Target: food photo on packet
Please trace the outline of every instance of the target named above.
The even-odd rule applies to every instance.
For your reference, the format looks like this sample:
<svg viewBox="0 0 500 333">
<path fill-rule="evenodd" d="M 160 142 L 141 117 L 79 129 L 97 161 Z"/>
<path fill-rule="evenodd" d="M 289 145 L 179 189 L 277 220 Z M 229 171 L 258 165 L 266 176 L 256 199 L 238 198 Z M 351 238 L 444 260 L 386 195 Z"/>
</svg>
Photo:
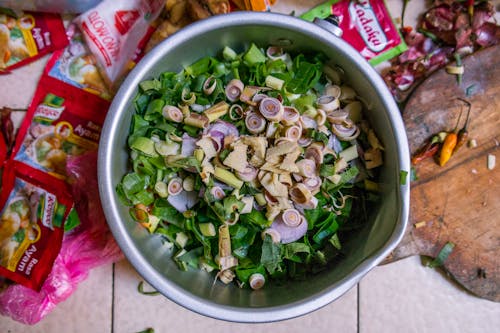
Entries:
<svg viewBox="0 0 500 333">
<path fill-rule="evenodd" d="M 245 49 L 220 48 L 216 56 L 202 57 L 178 70 L 161 72 L 138 85 L 127 143 L 128 169 L 114 189 L 122 205 L 148 238 L 161 239 L 178 271 L 201 270 L 212 276 L 214 283 L 230 284 L 243 289 L 255 290 L 320 273 L 344 258 L 344 240 L 368 223 L 365 214 L 380 201 L 381 188 L 380 169 L 384 168 L 386 148 L 380 134 L 372 127 L 363 95 L 344 82 L 347 74 L 342 67 L 328 65 L 328 60 L 321 55 L 286 52 L 286 48 L 251 44 Z M 49 54 L 32 101 L 25 112 L 2 105 L 0 155 L 2 164 L 0 242 L 0 275 L 6 278 L 0 289 L 0 313 L 25 324 L 36 324 L 73 293 L 92 268 L 124 258 L 108 226 L 99 197 L 97 178 L 97 152 L 107 112 L 128 73 L 159 44 L 200 20 L 243 10 L 269 11 L 286 1 L 169 0 L 86 1 L 61 3 L 0 1 L 0 75 L 7 77 L 11 72 Z M 330 0 L 308 8 L 297 18 L 320 23 L 339 33 L 370 65 L 376 68 L 402 112 L 411 95 L 425 79 L 444 67 L 464 93 L 456 101 L 464 118 L 443 125 L 411 152 L 413 166 L 398 174 L 401 186 L 415 180 L 433 158 L 441 168 L 454 164 L 473 144 L 475 128 L 469 124 L 474 121 L 474 86 L 459 86 L 467 73 L 466 57 L 500 42 L 500 33 L 493 1 L 433 1 L 420 16 L 415 28 L 404 24 L 405 10 L 410 1 L 403 1 L 401 17 L 395 21 L 384 1 Z M 433 252 L 439 267 L 457 251 L 454 244 Z M 488 154 L 488 169 L 494 170 L 494 154 Z M 23 114 L 22 120 L 13 125 L 13 114 Z"/>
</svg>

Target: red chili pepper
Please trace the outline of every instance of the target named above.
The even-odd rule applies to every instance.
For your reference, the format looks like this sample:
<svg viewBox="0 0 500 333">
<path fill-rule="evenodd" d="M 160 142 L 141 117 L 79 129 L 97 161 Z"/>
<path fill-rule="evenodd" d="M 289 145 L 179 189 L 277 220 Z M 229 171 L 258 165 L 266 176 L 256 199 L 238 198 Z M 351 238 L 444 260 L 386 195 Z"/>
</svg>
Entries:
<svg viewBox="0 0 500 333">
<path fill-rule="evenodd" d="M 467 104 L 468 107 L 467 116 L 464 126 L 458 131 L 457 138 L 457 142 L 453 152 L 454 153 L 465 143 L 468 137 L 468 131 L 467 129 L 469 121 L 469 117 L 471 109 L 471 103 L 463 99 L 459 98 L 458 99 Z"/>
<path fill-rule="evenodd" d="M 421 149 L 417 151 L 417 153 L 413 155 L 411 161 L 413 165 L 416 165 L 426 159 L 432 157 L 438 152 L 440 147 L 440 143 L 439 142 L 434 140 L 430 140 L 427 144 L 424 145 Z"/>
</svg>

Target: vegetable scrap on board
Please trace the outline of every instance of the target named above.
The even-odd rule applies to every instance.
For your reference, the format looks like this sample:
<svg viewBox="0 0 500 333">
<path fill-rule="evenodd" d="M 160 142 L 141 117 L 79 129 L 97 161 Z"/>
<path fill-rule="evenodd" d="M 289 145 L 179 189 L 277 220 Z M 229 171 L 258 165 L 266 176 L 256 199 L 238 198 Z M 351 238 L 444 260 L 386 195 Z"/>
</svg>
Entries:
<svg viewBox="0 0 500 333">
<path fill-rule="evenodd" d="M 457 82 L 460 86 L 460 77 L 466 70 L 461 64 L 461 58 L 480 49 L 500 43 L 500 27 L 494 19 L 495 9 L 492 1 L 465 1 L 435 0 L 430 8 L 421 16 L 416 29 L 409 26 L 404 26 L 404 17 L 401 18 L 402 25 L 400 30 L 409 49 L 390 61 L 391 65 L 382 72 L 383 78 L 398 102 L 404 102 L 414 87 L 432 72 L 447 65 L 450 73 L 457 76 Z M 406 7 L 410 1 L 404 1 L 402 16 L 404 16 Z M 449 64 L 455 59 L 455 64 Z"/>
</svg>

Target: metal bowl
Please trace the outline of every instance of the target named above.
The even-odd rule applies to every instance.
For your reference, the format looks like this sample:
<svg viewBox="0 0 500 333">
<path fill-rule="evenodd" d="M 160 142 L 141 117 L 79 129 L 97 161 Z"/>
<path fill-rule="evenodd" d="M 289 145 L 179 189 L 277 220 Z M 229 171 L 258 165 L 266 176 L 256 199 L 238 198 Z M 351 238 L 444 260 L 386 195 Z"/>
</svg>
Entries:
<svg viewBox="0 0 500 333">
<path fill-rule="evenodd" d="M 143 278 L 169 299 L 197 313 L 220 319 L 241 322 L 265 322 L 281 320 L 303 315 L 326 305 L 342 295 L 357 283 L 366 273 L 383 260 L 403 237 L 409 209 L 409 184 L 400 185 L 400 171 L 410 171 L 409 152 L 404 126 L 398 109 L 391 95 L 379 75 L 352 47 L 323 28 L 294 17 L 271 13 L 239 12 L 210 18 L 196 23 L 171 36 L 147 55 L 133 70 L 121 86 L 109 110 L 100 140 L 98 166 L 99 188 L 106 218 L 116 240 L 130 262 Z M 202 57 L 215 54 L 226 46 L 241 51 L 252 42 L 264 46 L 277 44 L 291 49 L 323 52 L 346 71 L 348 82 L 364 100 L 369 111 L 368 117 L 385 148 L 385 161 L 381 175 L 382 200 L 378 208 L 371 212 L 370 222 L 345 244 L 344 248 L 348 255 L 334 267 L 303 281 L 294 281 L 282 286 L 270 284 L 261 290 L 254 291 L 214 282 L 214 276 L 198 270 L 180 271 L 170 256 L 170 251 L 161 246 L 160 238 L 153 237 L 129 217 L 128 208 L 121 205 L 115 192 L 115 187 L 129 168 L 126 142 L 133 110 L 133 100 L 140 82 L 157 76 L 164 71 L 178 71 Z"/>
</svg>

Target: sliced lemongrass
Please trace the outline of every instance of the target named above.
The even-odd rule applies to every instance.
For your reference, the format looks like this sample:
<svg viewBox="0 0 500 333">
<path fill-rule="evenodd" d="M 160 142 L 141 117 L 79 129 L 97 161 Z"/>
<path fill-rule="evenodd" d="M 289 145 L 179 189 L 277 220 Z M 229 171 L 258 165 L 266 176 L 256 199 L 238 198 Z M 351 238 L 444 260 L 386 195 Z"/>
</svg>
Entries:
<svg viewBox="0 0 500 333">
<path fill-rule="evenodd" d="M 290 199 L 294 202 L 298 204 L 304 204 L 311 200 L 313 196 L 310 190 L 302 183 L 297 183 L 291 188 L 290 189 L 289 193 Z"/>
<path fill-rule="evenodd" d="M 339 67 L 334 65 L 325 64 L 323 67 L 323 71 L 324 73 L 331 82 L 336 85 L 340 85 L 344 74 L 343 70 Z"/>
<path fill-rule="evenodd" d="M 262 193 L 256 193 L 254 197 L 257 204 L 261 206 L 262 206 L 266 205 L 267 201 L 266 203 L 265 195 Z"/>
<path fill-rule="evenodd" d="M 341 110 L 337 110 L 327 113 L 327 119 L 330 123 L 335 124 L 342 123 L 347 119 L 349 115 L 347 111 Z"/>
<path fill-rule="evenodd" d="M 267 119 L 271 121 L 280 121 L 282 118 L 284 112 L 284 108 L 280 101 L 276 98 L 272 97 L 266 97 L 260 101 L 259 106 L 259 110 L 262 116 Z"/>
<path fill-rule="evenodd" d="M 252 100 L 252 99 L 256 93 L 257 94 L 262 89 L 261 87 L 253 86 L 245 86 L 239 98 L 240 100 L 241 101 L 245 103 L 250 105 L 255 106 L 258 104 Z"/>
<path fill-rule="evenodd" d="M 316 164 L 314 160 L 308 159 L 303 159 L 297 162 L 296 163 L 296 164 L 299 170 L 299 174 L 304 177 L 310 178 L 311 177 L 315 177 L 316 175 Z"/>
<path fill-rule="evenodd" d="M 269 97 L 265 94 L 261 93 L 256 93 L 252 98 L 252 102 L 256 103 L 257 104 L 261 102 L 264 98 Z"/>
<path fill-rule="evenodd" d="M 318 104 L 318 108 L 322 109 L 328 112 L 331 111 L 338 109 L 340 106 L 340 100 L 337 98 L 333 96 L 329 95 L 322 95 L 324 96 L 320 96 L 316 101 L 317 106 Z"/>
<path fill-rule="evenodd" d="M 210 95 L 214 92 L 217 85 L 217 82 L 215 77 L 213 76 L 209 76 L 205 81 L 203 85 L 203 91 L 206 95 Z"/>
<path fill-rule="evenodd" d="M 324 94 L 332 96 L 338 99 L 341 95 L 341 88 L 337 85 L 328 84 L 325 88 Z"/>
<path fill-rule="evenodd" d="M 316 121 L 312 118 L 305 115 L 301 115 L 300 120 L 301 125 L 302 123 L 302 128 L 305 129 L 317 129 L 317 125 Z"/>
<path fill-rule="evenodd" d="M 196 100 L 196 96 L 194 92 L 191 92 L 187 89 L 183 89 L 181 95 L 181 99 L 186 105 L 190 105 L 194 104 Z"/>
<path fill-rule="evenodd" d="M 283 50 L 283 48 L 276 46 L 271 46 L 266 49 L 266 54 L 269 59 L 273 60 L 277 60 L 279 59 L 284 60 L 285 58 L 285 53 Z"/>
<path fill-rule="evenodd" d="M 266 228 L 261 234 L 263 240 L 266 237 L 264 236 L 269 235 L 274 243 L 278 243 L 281 241 L 281 237 L 278 231 L 274 229 L 270 228 Z"/>
<path fill-rule="evenodd" d="M 276 90 L 280 90 L 283 88 L 285 81 L 281 79 L 275 77 L 271 75 L 267 75 L 265 79 L 265 85 L 270 88 Z"/>
<path fill-rule="evenodd" d="M 242 171 L 236 171 L 235 173 L 238 178 L 246 182 L 249 182 L 254 180 L 257 176 L 257 169 L 254 167 L 250 165 L 249 165 Z"/>
<path fill-rule="evenodd" d="M 163 117 L 171 121 L 179 123 L 183 121 L 184 116 L 182 112 L 178 107 L 170 105 L 166 105 L 162 110 L 162 113 Z"/>
<path fill-rule="evenodd" d="M 284 173 L 279 175 L 279 182 L 283 183 L 284 184 L 289 187 L 291 187 L 293 185 L 293 181 L 290 174 L 288 173 Z"/>
<path fill-rule="evenodd" d="M 203 111 L 203 114 L 207 117 L 209 122 L 212 122 L 217 119 L 227 114 L 229 109 L 229 105 L 224 101 L 222 101 L 218 103 Z"/>
<path fill-rule="evenodd" d="M 318 199 L 314 196 L 313 195 L 309 201 L 305 203 L 300 205 L 303 209 L 316 209 L 318 204 Z"/>
<path fill-rule="evenodd" d="M 225 283 L 223 284 L 228 284 L 232 282 L 235 276 L 235 274 L 232 270 L 228 269 L 224 270 L 221 270 L 217 275 L 221 282 Z"/>
<path fill-rule="evenodd" d="M 302 219 L 300 213 L 295 209 L 286 209 L 282 214 L 282 219 L 285 224 L 291 227 L 295 227 L 299 225 L 302 221 Z"/>
<path fill-rule="evenodd" d="M 449 65 L 447 66 L 446 67 L 446 72 L 449 74 L 457 75 L 461 75 L 464 74 L 464 66 L 461 66 Z"/>
<path fill-rule="evenodd" d="M 307 105 L 305 110 L 302 114 L 302 115 L 310 118 L 315 122 L 314 119 L 315 118 L 317 114 L 317 110 L 314 106 L 310 105 Z M 317 126 L 317 124 L 314 125 Z"/>
<path fill-rule="evenodd" d="M 332 124 L 331 129 L 332 127 L 332 131 L 340 140 L 344 141 L 347 141 L 354 140 L 360 133 L 359 129 L 353 122 L 348 119 L 347 120 L 340 124 Z"/>
<path fill-rule="evenodd" d="M 250 287 L 254 290 L 258 290 L 262 288 L 265 284 L 265 278 L 262 274 L 258 273 L 253 273 L 249 278 L 249 283 Z"/>
<path fill-rule="evenodd" d="M 238 100 L 244 89 L 244 85 L 242 81 L 238 79 L 232 79 L 227 85 L 225 89 L 225 92 L 226 98 L 232 102 L 234 102 Z"/>
<path fill-rule="evenodd" d="M 215 166 L 214 169 L 214 177 L 224 183 L 237 189 L 240 189 L 243 185 L 244 182 L 238 178 L 231 172 L 227 170 L 217 166 Z"/>
<path fill-rule="evenodd" d="M 190 113 L 189 115 L 184 118 L 184 123 L 191 126 L 199 128 L 204 128 L 208 125 L 209 121 L 209 120 L 204 114 Z"/>
<path fill-rule="evenodd" d="M 300 138 L 302 134 L 302 131 L 300 127 L 295 125 L 287 128 L 286 128 L 284 137 L 290 140 L 294 141 L 298 141 Z"/>
<path fill-rule="evenodd" d="M 321 186 L 322 182 L 321 178 L 319 177 L 315 177 L 311 178 L 307 178 L 303 180 L 303 184 L 310 190 L 313 195 L 315 195 L 319 190 Z"/>
<path fill-rule="evenodd" d="M 304 147 L 305 147 L 309 146 L 312 142 L 312 138 L 306 137 L 307 136 L 302 136 L 297 142 L 299 146 Z"/>
<path fill-rule="evenodd" d="M 359 157 L 357 146 L 358 145 L 353 145 L 339 152 L 339 158 L 343 160 L 345 164 Z M 339 167 L 339 171 L 341 169 L 343 169 Z"/>
<path fill-rule="evenodd" d="M 231 245 L 230 235 L 229 228 L 226 224 L 224 224 L 219 227 L 218 232 L 219 230 L 219 240 L 218 244 L 219 254 L 219 260 L 224 257 L 231 256 L 232 256 Z"/>
<path fill-rule="evenodd" d="M 210 189 L 210 194 L 217 200 L 223 199 L 226 195 L 222 188 L 218 186 L 215 186 Z"/>
<path fill-rule="evenodd" d="M 321 165 L 323 162 L 324 154 L 322 150 L 319 146 L 320 145 L 310 145 L 310 146 L 306 148 L 306 150 L 304 154 L 305 159 L 309 159 L 315 161 L 316 165 Z"/>
<path fill-rule="evenodd" d="M 177 177 L 173 178 L 169 181 L 167 190 L 168 194 L 174 196 L 174 195 L 178 195 L 183 189 L 183 182 L 181 178 L 180 177 Z"/>
<path fill-rule="evenodd" d="M 195 104 L 190 105 L 189 110 L 199 113 L 203 112 L 205 110 L 211 106 L 209 105 L 204 105 L 193 103 Z"/>
<path fill-rule="evenodd" d="M 342 85 L 341 88 L 341 96 L 338 98 L 342 101 L 349 100 L 353 100 L 357 97 L 355 96 L 357 95 L 355 90 L 349 86 L 345 85 Z"/>
<path fill-rule="evenodd" d="M 299 112 L 295 107 L 285 106 L 284 105 L 284 109 L 283 116 L 281 122 L 288 126 L 293 125 L 299 122 L 300 117 L 300 113 Z"/>
<path fill-rule="evenodd" d="M 241 198 L 241 202 L 245 203 L 244 204 L 243 208 L 242 208 L 240 213 L 242 214 L 246 214 L 251 213 L 253 209 L 254 201 L 255 200 L 253 196 L 245 196 Z"/>
<path fill-rule="evenodd" d="M 239 120 L 243 118 L 244 111 L 242 106 L 238 104 L 232 104 L 229 108 L 229 115 L 230 119 L 234 121 Z"/>
<path fill-rule="evenodd" d="M 318 110 L 317 116 L 315 118 L 316 121 L 318 126 L 323 126 L 325 124 L 326 120 L 326 112 L 322 109 L 318 109 L 317 112 Z"/>
<path fill-rule="evenodd" d="M 268 122 L 265 135 L 267 138 L 271 138 L 275 136 L 275 135 L 281 127 L 279 123 L 275 122 Z"/>
<path fill-rule="evenodd" d="M 255 112 L 251 112 L 249 113 L 248 113 L 245 119 L 245 124 L 249 132 L 253 134 L 258 134 L 264 131 L 264 130 L 266 126 L 266 121 L 262 116 Z"/>
<path fill-rule="evenodd" d="M 194 190 L 195 184 L 195 180 L 194 176 L 190 175 L 185 178 L 184 177 L 183 183 L 182 185 L 184 190 L 189 192 Z"/>
<path fill-rule="evenodd" d="M 349 120 L 350 119 L 356 123 L 362 120 L 362 103 L 359 101 L 354 101 L 348 104 L 342 109 L 348 113 Z"/>
<path fill-rule="evenodd" d="M 154 189 L 157 194 L 162 198 L 166 198 L 168 195 L 168 187 L 166 183 L 161 181 L 159 181 L 155 183 Z"/>
</svg>

